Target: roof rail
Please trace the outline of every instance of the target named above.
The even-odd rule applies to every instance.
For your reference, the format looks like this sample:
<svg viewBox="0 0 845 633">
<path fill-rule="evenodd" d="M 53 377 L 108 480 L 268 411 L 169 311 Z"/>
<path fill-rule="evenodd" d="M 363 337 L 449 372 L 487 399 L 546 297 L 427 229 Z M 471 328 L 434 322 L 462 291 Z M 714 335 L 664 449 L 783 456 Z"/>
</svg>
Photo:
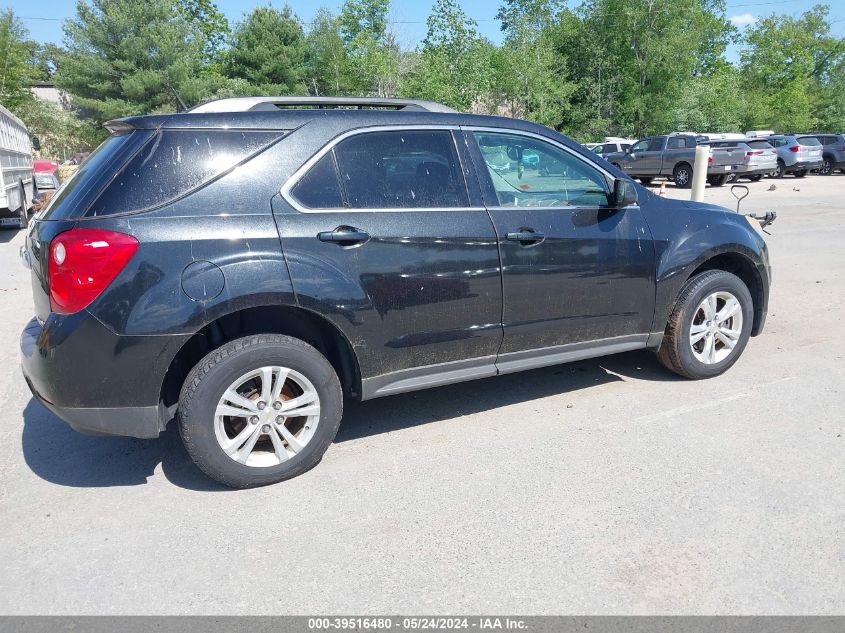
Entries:
<svg viewBox="0 0 845 633">
<path fill-rule="evenodd" d="M 451 108 L 436 102 L 421 100 L 391 98 L 357 97 L 273 96 L 260 96 L 258 97 L 236 97 L 214 100 L 190 109 L 190 113 L 220 113 L 273 110 L 287 108 L 354 108 L 361 109 L 368 108 L 438 112 L 457 112 Z"/>
</svg>

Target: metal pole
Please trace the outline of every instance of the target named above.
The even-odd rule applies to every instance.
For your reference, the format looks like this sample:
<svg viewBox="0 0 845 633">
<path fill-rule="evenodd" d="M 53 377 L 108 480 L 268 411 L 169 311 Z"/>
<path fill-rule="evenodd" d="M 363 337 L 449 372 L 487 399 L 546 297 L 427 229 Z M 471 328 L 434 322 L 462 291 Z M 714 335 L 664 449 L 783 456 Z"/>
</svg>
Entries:
<svg viewBox="0 0 845 633">
<path fill-rule="evenodd" d="M 703 201 L 709 158 L 710 147 L 707 145 L 698 145 L 696 148 L 693 169 L 693 178 L 691 194 L 691 200 L 696 201 Z"/>
</svg>

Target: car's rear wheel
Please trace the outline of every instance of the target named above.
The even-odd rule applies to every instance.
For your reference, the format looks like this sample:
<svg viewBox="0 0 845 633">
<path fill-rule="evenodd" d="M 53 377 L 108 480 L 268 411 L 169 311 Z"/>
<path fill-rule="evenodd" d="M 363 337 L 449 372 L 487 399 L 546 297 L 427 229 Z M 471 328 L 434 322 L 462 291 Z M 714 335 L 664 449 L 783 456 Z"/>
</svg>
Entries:
<svg viewBox="0 0 845 633">
<path fill-rule="evenodd" d="M 827 176 L 833 174 L 833 162 L 830 156 L 824 156 L 822 164 L 818 171 L 819 174 Z"/>
<path fill-rule="evenodd" d="M 692 184 L 693 172 L 691 166 L 686 163 L 681 163 L 674 168 L 673 173 L 673 180 L 676 185 L 681 188 L 690 188 Z"/>
<path fill-rule="evenodd" d="M 793 175 L 797 178 L 803 178 L 807 175 L 808 171 L 809 170 L 800 170 L 793 173 Z"/>
<path fill-rule="evenodd" d="M 773 178 L 783 178 L 785 173 L 785 163 L 780 159 L 778 159 L 776 169 L 769 175 Z"/>
<path fill-rule="evenodd" d="M 651 177 L 640 177 L 639 179 L 642 185 L 647 186 L 651 185 L 653 178 Z"/>
<path fill-rule="evenodd" d="M 756 174 L 754 175 L 748 177 L 750 178 L 748 178 L 750 182 L 757 182 L 761 180 L 763 176 L 762 174 Z"/>
<path fill-rule="evenodd" d="M 202 471 L 217 481 L 233 488 L 247 488 L 275 483 L 304 473 L 318 462 L 335 437 L 342 415 L 342 392 L 336 373 L 329 362 L 316 349 L 299 339 L 275 334 L 260 334 L 234 340 L 208 354 L 188 375 L 181 392 L 178 415 L 180 432 L 187 451 Z"/>
<path fill-rule="evenodd" d="M 728 180 L 728 175 L 717 175 L 715 176 L 709 176 L 707 179 L 708 184 L 715 187 L 720 187 L 724 185 Z"/>
<path fill-rule="evenodd" d="M 709 378 L 723 373 L 736 362 L 743 351 L 750 336 L 753 319 L 753 304 L 749 290 L 741 280 L 733 274 L 718 269 L 697 274 L 684 285 L 668 322 L 658 354 L 660 361 L 668 368 L 679 375 L 692 379 Z"/>
</svg>

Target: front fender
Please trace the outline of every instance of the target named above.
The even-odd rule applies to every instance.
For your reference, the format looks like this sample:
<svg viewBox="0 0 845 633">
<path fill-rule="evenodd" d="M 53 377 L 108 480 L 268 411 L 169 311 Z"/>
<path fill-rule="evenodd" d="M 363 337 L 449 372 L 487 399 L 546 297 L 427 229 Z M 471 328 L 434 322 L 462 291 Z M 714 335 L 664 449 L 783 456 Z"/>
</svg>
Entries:
<svg viewBox="0 0 845 633">
<path fill-rule="evenodd" d="M 762 302 L 764 307 L 768 297 L 769 272 L 768 255 L 764 240 L 751 226 L 744 217 L 717 206 L 669 200 L 647 193 L 642 208 L 654 236 L 656 257 L 656 282 L 655 309 L 652 332 L 662 332 L 683 286 L 693 273 L 711 259 L 726 254 L 736 255 L 744 259 L 755 272 L 763 292 Z M 760 327 L 755 317 L 755 330 Z"/>
</svg>

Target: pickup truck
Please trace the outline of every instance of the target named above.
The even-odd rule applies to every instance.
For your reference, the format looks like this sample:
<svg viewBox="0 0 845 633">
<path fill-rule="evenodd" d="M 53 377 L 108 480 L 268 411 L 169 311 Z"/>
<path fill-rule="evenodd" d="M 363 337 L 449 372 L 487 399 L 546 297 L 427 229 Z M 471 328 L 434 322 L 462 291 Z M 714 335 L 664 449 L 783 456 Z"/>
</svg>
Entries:
<svg viewBox="0 0 845 633">
<path fill-rule="evenodd" d="M 663 176 L 670 178 L 678 187 L 687 188 L 692 186 L 695 151 L 698 144 L 695 136 L 683 134 L 673 134 L 649 137 L 638 141 L 626 152 L 618 152 L 606 156 L 606 160 L 631 176 L 637 178 L 645 185 L 649 185 L 654 177 Z M 729 175 L 733 172 L 741 171 L 745 152 L 735 148 L 712 148 L 708 163 L 707 180 L 711 186 L 721 186 L 726 183 Z"/>
</svg>

